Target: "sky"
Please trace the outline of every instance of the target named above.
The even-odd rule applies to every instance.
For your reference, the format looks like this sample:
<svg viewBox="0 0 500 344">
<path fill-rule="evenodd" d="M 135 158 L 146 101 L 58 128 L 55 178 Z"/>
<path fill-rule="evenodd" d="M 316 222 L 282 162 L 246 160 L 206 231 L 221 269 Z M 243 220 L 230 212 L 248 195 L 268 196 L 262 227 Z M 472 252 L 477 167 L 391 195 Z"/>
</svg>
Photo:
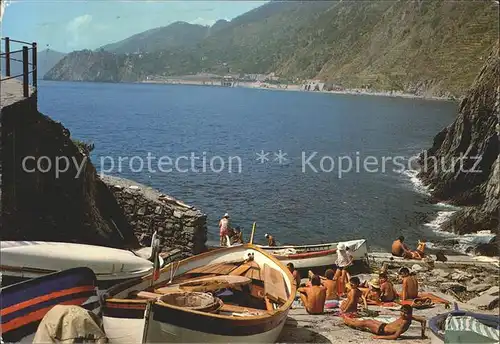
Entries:
<svg viewBox="0 0 500 344">
<path fill-rule="evenodd" d="M 39 51 L 46 48 L 62 52 L 85 49 L 94 49 L 109 43 L 117 42 L 132 35 L 152 28 L 164 26 L 177 21 L 183 21 L 195 24 L 212 25 L 217 19 L 224 19 L 229 20 L 265 3 L 265 1 L 199 1 L 141 0 L 129 1 L 107 0 L 15 0 L 8 2 L 1 25 L 2 36 L 8 36 L 14 39 L 38 43 Z"/>
</svg>

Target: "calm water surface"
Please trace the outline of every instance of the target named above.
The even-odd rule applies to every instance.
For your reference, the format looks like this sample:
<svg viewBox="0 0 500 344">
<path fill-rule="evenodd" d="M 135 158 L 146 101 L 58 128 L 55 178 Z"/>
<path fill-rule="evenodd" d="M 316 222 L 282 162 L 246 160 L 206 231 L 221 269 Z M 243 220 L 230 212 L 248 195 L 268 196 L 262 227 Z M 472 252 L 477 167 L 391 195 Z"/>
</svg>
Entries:
<svg viewBox="0 0 500 344">
<path fill-rule="evenodd" d="M 218 218 L 225 212 L 230 213 L 234 225 L 240 225 L 248 237 L 253 220 L 258 222 L 257 242 L 263 242 L 264 233 L 273 233 L 281 243 L 314 243 L 361 238 L 368 238 L 371 249 L 388 249 L 393 238 L 403 233 L 411 243 L 422 237 L 432 240 L 437 235 L 422 224 L 435 216 L 436 208 L 427 202 L 426 196 L 418 192 L 406 174 L 392 171 L 400 165 L 394 165 L 389 158 L 402 162 L 431 145 L 434 135 L 454 119 L 457 107 L 455 103 L 398 98 L 273 91 L 253 89 L 167 85 L 40 82 L 39 101 L 41 111 L 64 124 L 75 138 L 96 143 L 92 159 L 98 171 L 102 168 L 111 170 L 111 159 L 116 167 L 109 174 L 125 177 L 153 187 L 196 206 L 208 215 L 210 239 L 216 239 Z M 193 167 L 199 171 L 182 172 L 165 165 L 170 157 L 174 165 L 178 157 L 199 157 L 193 164 L 187 159 L 179 159 L 179 169 L 184 171 Z M 352 170 L 339 176 L 340 156 L 343 170 L 348 168 L 349 156 L 352 163 Z M 262 150 L 270 160 L 262 163 L 256 159 Z M 164 172 L 158 170 L 158 158 L 165 155 L 162 161 Z M 285 158 L 280 162 L 275 160 L 280 150 Z M 145 166 L 141 172 L 133 172 L 140 169 L 141 158 Z M 118 165 L 118 157 L 122 157 L 121 171 Z M 152 169 L 148 171 L 148 152 Z M 309 164 L 304 163 L 316 151 Z M 129 159 L 135 156 L 131 167 Z M 384 172 L 382 160 L 386 159 Z"/>
</svg>

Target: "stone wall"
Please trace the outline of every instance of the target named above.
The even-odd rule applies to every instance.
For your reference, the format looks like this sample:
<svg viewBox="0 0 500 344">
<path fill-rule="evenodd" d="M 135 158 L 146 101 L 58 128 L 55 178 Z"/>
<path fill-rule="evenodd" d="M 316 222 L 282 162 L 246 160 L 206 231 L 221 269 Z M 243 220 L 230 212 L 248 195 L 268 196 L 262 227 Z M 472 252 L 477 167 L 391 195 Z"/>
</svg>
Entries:
<svg viewBox="0 0 500 344">
<path fill-rule="evenodd" d="M 109 176 L 104 176 L 102 179 L 114 195 L 125 215 L 141 245 L 146 246 L 150 245 L 153 232 L 156 231 L 163 250 L 174 248 L 181 249 L 183 258 L 207 250 L 205 245 L 207 238 L 206 215 L 194 208 L 159 192 L 151 188 L 126 179 Z"/>
<path fill-rule="evenodd" d="M 139 248 L 139 244 L 121 209 L 112 194 L 98 176 L 94 167 L 86 155 L 73 142 L 67 129 L 61 124 L 38 112 L 36 95 L 17 101 L 1 109 L 1 153 L 0 157 L 2 173 L 2 208 L 0 240 L 32 240 L 74 242 L 122 248 Z M 81 173 L 77 176 L 77 168 L 71 163 L 66 171 L 56 175 L 54 167 L 45 171 L 48 166 L 47 158 L 53 165 L 58 157 L 65 158 L 82 166 Z M 36 169 L 32 172 L 27 172 L 22 166 L 23 159 L 29 156 L 34 158 L 25 166 L 29 169 Z M 46 157 L 40 165 L 45 172 L 35 168 L 35 162 L 41 157 Z"/>
</svg>

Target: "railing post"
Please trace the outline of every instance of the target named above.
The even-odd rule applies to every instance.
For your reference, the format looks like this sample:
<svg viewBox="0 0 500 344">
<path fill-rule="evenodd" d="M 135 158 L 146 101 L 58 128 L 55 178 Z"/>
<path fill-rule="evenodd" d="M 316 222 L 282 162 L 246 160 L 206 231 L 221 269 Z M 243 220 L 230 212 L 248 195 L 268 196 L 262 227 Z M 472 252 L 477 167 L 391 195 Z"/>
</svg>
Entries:
<svg viewBox="0 0 500 344">
<path fill-rule="evenodd" d="M 10 77 L 11 73 L 10 62 L 10 39 L 9 37 L 5 37 L 5 57 L 6 61 L 5 63 L 6 73 L 6 77 Z"/>
<path fill-rule="evenodd" d="M 32 44 L 32 84 L 35 89 L 37 88 L 37 44 L 38 43 L 34 42 Z"/>
<path fill-rule="evenodd" d="M 23 52 L 23 93 L 24 97 L 28 97 L 29 95 L 29 72 L 28 47 L 24 45 L 22 50 Z"/>
</svg>

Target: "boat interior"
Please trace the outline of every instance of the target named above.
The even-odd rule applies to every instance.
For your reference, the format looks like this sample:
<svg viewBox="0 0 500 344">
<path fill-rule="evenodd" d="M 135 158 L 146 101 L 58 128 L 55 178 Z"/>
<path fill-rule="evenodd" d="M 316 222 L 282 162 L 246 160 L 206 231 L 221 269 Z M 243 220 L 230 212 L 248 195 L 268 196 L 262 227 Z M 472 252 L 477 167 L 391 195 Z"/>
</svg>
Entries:
<svg viewBox="0 0 500 344">
<path fill-rule="evenodd" d="M 124 299 L 108 299 L 107 302 L 113 301 L 122 302 L 127 301 L 137 303 L 142 301 L 155 300 L 157 304 L 173 307 L 180 307 L 186 309 L 220 315 L 239 317 L 271 315 L 291 300 L 291 293 L 295 293 L 295 288 L 291 283 L 286 281 L 285 273 L 270 259 L 259 253 L 260 259 L 254 261 L 254 255 L 249 255 L 245 258 L 215 262 L 205 265 L 199 265 L 193 268 L 179 268 L 182 262 L 172 264 L 161 272 L 161 278 L 152 286 L 147 286 L 143 284 L 144 288 L 130 288 L 119 293 Z M 186 272 L 176 273 L 184 269 Z"/>
</svg>

